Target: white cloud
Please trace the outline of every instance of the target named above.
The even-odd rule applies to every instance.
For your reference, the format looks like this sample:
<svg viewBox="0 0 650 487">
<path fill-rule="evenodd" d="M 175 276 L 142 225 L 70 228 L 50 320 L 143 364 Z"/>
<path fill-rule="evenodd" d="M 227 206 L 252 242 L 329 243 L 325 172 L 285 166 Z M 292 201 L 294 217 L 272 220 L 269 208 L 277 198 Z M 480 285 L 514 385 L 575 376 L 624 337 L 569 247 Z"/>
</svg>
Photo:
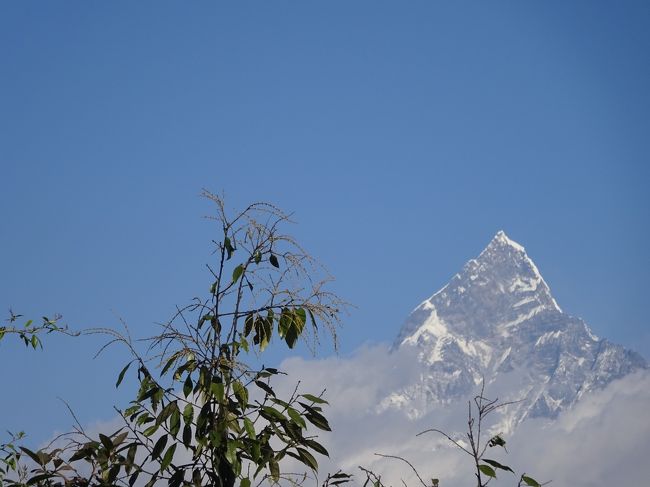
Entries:
<svg viewBox="0 0 650 487">
<path fill-rule="evenodd" d="M 474 486 L 470 457 L 458 450 L 448 447 L 448 442 L 438 434 L 415 435 L 432 427 L 460 435 L 465 431 L 467 420 L 467 403 L 434 409 L 416 420 L 410 420 L 402 413 L 395 411 L 377 412 L 377 406 L 386 395 L 414 382 L 419 376 L 421 369 L 414 357 L 402 352 L 390 353 L 387 346 L 362 347 L 349 358 L 331 357 L 312 360 L 293 358 L 284 361 L 279 368 L 288 374 L 272 385 L 280 397 L 288 397 L 299 380 L 300 391 L 318 394 L 326 388 L 325 397 L 331 404 L 323 410 L 333 429 L 331 433 L 318 432 L 320 440 L 330 452 L 330 459 L 319 458 L 321 482 L 327 473 L 342 469 L 357 476 L 357 485 L 363 485 L 364 476 L 357 468 L 360 464 L 381 475 L 388 485 L 400 486 L 403 478 L 410 487 L 420 485 L 408 466 L 397 460 L 378 457 L 375 453 L 400 456 L 411 461 L 427 483 L 432 478 L 440 478 L 440 487 Z M 509 453 L 498 452 L 490 457 L 511 466 L 519 472 L 525 471 L 540 481 L 552 480 L 554 486 L 588 487 L 606 485 L 647 485 L 646 463 L 650 446 L 650 371 L 643 371 L 611 383 L 607 388 L 584 397 L 575 408 L 560 415 L 556 421 L 550 424 L 537 420 L 524 422 L 507 440 Z M 86 429 L 91 433 L 114 431 L 121 426 L 121 419 L 95 423 Z M 491 486 L 516 486 L 516 477 L 504 472 Z"/>
<path fill-rule="evenodd" d="M 644 370 L 612 383 L 606 388 L 582 399 L 574 409 L 561 415 L 555 423 L 546 427 L 535 422 L 524 423 L 511 442 L 520 462 L 527 465 L 534 465 L 535 469 L 558 485 L 569 485 L 579 487 L 610 485 L 630 486 L 635 485 L 648 485 L 647 461 L 650 449 L 650 372 Z"/>
<path fill-rule="evenodd" d="M 401 477 L 412 485 L 414 478 L 408 466 L 399 461 L 379 458 L 374 453 L 397 455 L 405 458 L 415 465 L 426 481 L 433 477 L 439 478 L 441 487 L 473 485 L 470 458 L 459 450 L 447 447 L 444 439 L 433 433 L 418 437 L 416 433 L 435 427 L 450 432 L 464 432 L 467 420 L 467 404 L 463 403 L 447 408 L 439 408 L 416 420 L 408 420 L 403 414 L 392 411 L 377 414 L 376 406 L 387 394 L 415 380 L 420 371 L 414 359 L 402 353 L 390 354 L 385 346 L 362 348 L 349 358 L 330 357 L 318 360 L 288 359 L 280 366 L 289 376 L 276 389 L 286 392 L 300 379 L 302 392 L 319 392 L 326 387 L 325 397 L 332 403 L 324 412 L 330 421 L 334 432 L 320 435 L 331 456 L 330 460 L 321 461 L 323 473 L 341 468 L 359 475 L 358 465 L 370 467 L 395 485 L 401 485 Z M 650 445 L 650 372 L 644 370 L 612 383 L 606 389 L 585 396 L 576 407 L 563 413 L 551 425 L 540 420 L 526 421 L 507 439 L 510 453 L 491 456 L 520 472 L 524 470 L 540 481 L 552 480 L 555 486 L 587 487 L 605 485 L 647 485 L 646 463 Z M 516 485 L 515 477 L 505 473 L 493 485 Z"/>
</svg>

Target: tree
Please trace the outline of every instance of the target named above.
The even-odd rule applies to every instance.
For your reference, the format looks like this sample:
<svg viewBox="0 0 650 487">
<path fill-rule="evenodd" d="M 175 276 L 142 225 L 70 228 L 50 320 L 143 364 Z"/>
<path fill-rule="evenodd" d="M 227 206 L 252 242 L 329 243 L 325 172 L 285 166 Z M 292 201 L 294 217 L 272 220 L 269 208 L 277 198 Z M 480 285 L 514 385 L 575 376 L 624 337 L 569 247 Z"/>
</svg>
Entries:
<svg viewBox="0 0 650 487">
<path fill-rule="evenodd" d="M 346 303 L 325 288 L 330 279 L 321 266 L 290 236 L 282 232 L 290 217 L 274 206 L 264 203 L 254 203 L 232 217 L 227 214 L 222 198 L 204 190 L 203 195 L 215 204 L 216 216 L 210 218 L 220 236 L 213 241 L 215 260 L 207 265 L 211 278 L 208 295 L 179 308 L 158 334 L 148 339 L 148 349 L 142 354 L 127 332 L 123 334 L 111 329 L 91 330 L 111 337 L 104 348 L 115 343 L 125 344 L 133 358 L 118 374 L 116 387 L 120 385 L 131 367 L 136 374 L 139 384 L 137 395 L 127 408 L 118 410 L 125 425 L 113 433 L 92 438 L 79 424 L 53 448 L 35 452 L 23 447 L 19 452 L 33 462 L 30 469 L 5 482 L 6 486 L 29 485 L 57 486 L 88 485 L 102 486 L 167 483 L 171 487 L 184 485 L 229 487 L 238 484 L 245 487 L 266 478 L 276 482 L 288 475 L 281 467 L 284 458 L 293 457 L 315 472 L 318 467 L 317 456 L 329 454 L 313 434 L 314 429 L 330 430 L 321 408 L 327 402 L 319 395 L 303 393 L 296 388 L 290 397 L 278 397 L 272 386 L 272 378 L 281 372 L 269 367 L 252 368 L 244 360 L 252 354 L 261 354 L 274 339 L 293 349 L 301 338 L 313 349 L 325 331 L 336 343 L 336 328 Z"/>
</svg>

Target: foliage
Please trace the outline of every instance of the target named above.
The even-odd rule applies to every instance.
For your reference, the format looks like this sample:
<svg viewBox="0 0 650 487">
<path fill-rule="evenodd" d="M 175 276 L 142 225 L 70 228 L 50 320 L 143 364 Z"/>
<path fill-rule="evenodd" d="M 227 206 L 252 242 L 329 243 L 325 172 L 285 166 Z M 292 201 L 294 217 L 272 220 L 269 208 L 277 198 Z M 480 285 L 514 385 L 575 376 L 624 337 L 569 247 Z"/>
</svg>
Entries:
<svg viewBox="0 0 650 487">
<path fill-rule="evenodd" d="M 344 302 L 324 288 L 329 278 L 315 260 L 304 251 L 293 238 L 280 232 L 289 217 L 276 207 L 263 203 L 252 204 L 232 218 L 228 217 L 221 197 L 203 192 L 217 207 L 217 215 L 212 220 L 221 236 L 215 242 L 215 260 L 207 266 L 212 279 L 207 297 L 196 298 L 176 312 L 157 335 L 149 339 L 146 354 L 141 354 L 130 337 L 109 329 L 92 330 L 110 335 L 108 345 L 119 342 L 128 346 L 133 358 L 118 374 L 116 387 L 120 385 L 130 368 L 136 373 L 139 386 L 136 396 L 127 408 L 119 411 L 125 425 L 111 434 L 91 438 L 78 422 L 74 431 L 60 439 L 57 448 L 32 451 L 24 447 L 12 457 L 22 454 L 30 458 L 31 468 L 27 474 L 5 481 L 7 486 L 28 485 L 58 486 L 67 485 L 133 485 L 165 483 L 170 486 L 250 486 L 252 482 L 267 479 L 276 482 L 288 476 L 281 467 L 284 458 L 293 457 L 314 472 L 318 467 L 317 456 L 329 454 L 312 433 L 314 429 L 331 430 L 322 410 L 326 402 L 320 395 L 301 393 L 297 387 L 289 397 L 278 397 L 270 380 L 280 371 L 269 367 L 251 368 L 243 359 L 250 354 L 261 354 L 274 339 L 280 339 L 288 348 L 294 348 L 302 337 L 312 349 L 318 342 L 320 330 L 330 332 L 336 344 L 336 329 Z"/>
<path fill-rule="evenodd" d="M 28 347 L 32 347 L 33 349 L 42 348 L 42 342 L 38 335 L 49 334 L 55 332 L 70 335 L 78 335 L 78 333 L 70 331 L 67 326 L 58 324 L 62 317 L 58 314 L 51 318 L 43 315 L 41 324 L 37 324 L 31 319 L 25 321 L 22 327 L 14 325 L 24 315 L 16 314 L 10 309 L 9 311 L 10 317 L 6 320 L 10 326 L 0 326 L 0 341 L 7 336 L 12 335 L 17 336 Z"/>
</svg>

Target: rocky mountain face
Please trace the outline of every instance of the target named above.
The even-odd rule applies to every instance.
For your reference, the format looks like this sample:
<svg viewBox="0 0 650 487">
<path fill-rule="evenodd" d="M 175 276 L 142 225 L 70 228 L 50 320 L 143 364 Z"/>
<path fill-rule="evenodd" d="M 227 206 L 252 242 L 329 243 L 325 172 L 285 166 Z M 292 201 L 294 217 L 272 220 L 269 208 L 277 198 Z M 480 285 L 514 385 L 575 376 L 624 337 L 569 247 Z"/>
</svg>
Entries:
<svg viewBox="0 0 650 487">
<path fill-rule="evenodd" d="M 441 290 L 415 308 L 402 327 L 394 347 L 416 353 L 424 368 L 419 381 L 389 395 L 381 402 L 379 409 L 401 409 L 411 417 L 423 416 L 433 405 L 455 402 L 475 394 L 484 379 L 489 396 L 499 395 L 502 400 L 522 400 L 505 408 L 502 427 L 509 429 L 525 419 L 536 417 L 552 418 L 575 403 L 584 394 L 638 369 L 647 367 L 645 360 L 638 354 L 595 336 L 584 321 L 565 313 L 558 305 L 537 268 L 522 246 L 511 240 L 501 230 L 478 257 L 469 261 Z"/>
</svg>

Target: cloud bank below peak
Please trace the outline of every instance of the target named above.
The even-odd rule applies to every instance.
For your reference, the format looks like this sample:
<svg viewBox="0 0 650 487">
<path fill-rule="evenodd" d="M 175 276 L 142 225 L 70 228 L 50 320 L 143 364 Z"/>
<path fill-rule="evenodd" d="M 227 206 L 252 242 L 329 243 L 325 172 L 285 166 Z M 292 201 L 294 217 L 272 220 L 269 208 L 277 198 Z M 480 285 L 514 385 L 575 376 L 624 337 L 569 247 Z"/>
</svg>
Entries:
<svg viewBox="0 0 650 487">
<path fill-rule="evenodd" d="M 472 481 L 471 460 L 466 454 L 449 447 L 444 439 L 436 434 L 416 435 L 424 430 L 436 428 L 461 436 L 467 423 L 467 403 L 463 401 L 446 406 L 438 405 L 421 418 L 408 419 L 404 413 L 393 410 L 380 412 L 379 405 L 389 392 L 399 389 L 424 372 L 414 357 L 400 351 L 390 353 L 387 345 L 361 347 L 349 358 L 331 357 L 312 360 L 293 358 L 284 361 L 280 368 L 289 375 L 275 387 L 278 392 L 285 394 L 300 380 L 300 391 L 315 393 L 326 389 L 325 397 L 331 403 L 324 411 L 334 431 L 319 436 L 330 453 L 330 459 L 320 459 L 322 476 L 341 468 L 362 478 L 358 465 L 373 469 L 388 483 L 399 486 L 403 478 L 410 486 L 419 483 L 408 466 L 400 461 L 378 457 L 376 453 L 401 456 L 413 464 L 424 479 L 439 478 L 441 487 L 470 485 Z M 586 394 L 574 407 L 563 412 L 553 421 L 537 419 L 525 421 L 507 439 L 509 452 L 490 452 L 490 457 L 512 466 L 518 473 L 524 471 L 541 481 L 552 480 L 554 484 L 587 487 L 598 485 L 641 485 L 647 482 L 646 457 L 650 447 L 650 421 L 647 415 L 650 404 L 650 371 L 642 370 L 612 382 L 603 389 Z M 507 474 L 500 475 L 495 485 L 513 485 Z"/>
</svg>

